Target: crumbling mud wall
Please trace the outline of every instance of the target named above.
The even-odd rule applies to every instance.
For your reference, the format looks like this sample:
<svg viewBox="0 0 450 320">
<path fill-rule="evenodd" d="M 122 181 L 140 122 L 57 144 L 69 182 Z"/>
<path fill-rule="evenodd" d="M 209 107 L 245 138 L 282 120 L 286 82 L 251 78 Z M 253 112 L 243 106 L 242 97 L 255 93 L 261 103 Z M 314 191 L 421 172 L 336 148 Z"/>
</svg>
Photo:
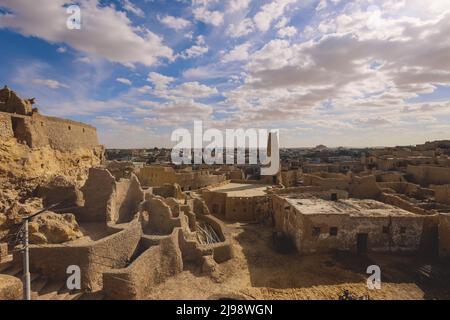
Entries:
<svg viewBox="0 0 450 320">
<path fill-rule="evenodd" d="M 418 166 L 408 165 L 407 170 L 407 175 L 413 182 L 421 185 L 422 186 L 428 186 L 432 184 L 437 185 L 450 184 L 450 168 L 446 167 L 422 166 Z"/>
<path fill-rule="evenodd" d="M 377 185 L 375 176 L 366 176 L 360 177 L 354 176 L 351 180 L 349 187 L 349 196 L 360 199 L 377 199 L 381 195 L 381 191 L 378 185 Z"/>
<path fill-rule="evenodd" d="M 279 196 L 273 197 L 274 218 L 276 229 L 285 233 L 292 239 L 301 254 L 323 253 L 337 251 L 346 251 L 357 252 L 358 240 L 358 234 L 367 234 L 367 250 L 378 252 L 413 251 L 418 251 L 420 247 L 424 220 L 422 216 L 394 216 L 390 215 L 382 216 L 369 216 L 362 214 L 357 216 L 343 213 L 317 214 L 303 214 Z"/>
<path fill-rule="evenodd" d="M 380 201 L 384 203 L 398 207 L 407 211 L 415 213 L 421 215 L 426 215 L 435 214 L 436 212 L 432 210 L 426 210 L 414 205 L 414 204 L 396 195 L 383 193 L 379 198 Z"/>
<path fill-rule="evenodd" d="M 321 174 L 302 174 L 303 184 L 306 186 L 317 186 L 332 189 L 348 190 L 350 181 L 350 178 L 342 174 L 319 173 Z"/>
<path fill-rule="evenodd" d="M 378 182 L 378 185 L 382 188 L 387 188 L 395 190 L 396 193 L 402 194 L 418 199 L 423 199 L 434 196 L 434 191 L 431 189 L 423 188 L 418 185 L 412 183 L 404 182 Z"/>
<path fill-rule="evenodd" d="M 1 124 L 0 137 L 15 137 L 20 141 L 25 143 L 32 148 L 37 148 L 47 146 L 47 145 L 56 150 L 67 151 L 77 148 L 93 148 L 99 145 L 96 130 L 95 128 L 89 125 L 69 120 L 45 116 L 35 113 L 29 116 L 0 112 L 0 122 Z"/>
<path fill-rule="evenodd" d="M 90 168 L 89 175 L 85 184 L 81 189 L 84 196 L 84 206 L 75 211 L 76 216 L 78 221 L 85 222 L 106 222 L 119 223 L 130 222 L 138 212 L 140 203 L 144 200 L 144 192 L 141 188 L 137 177 L 132 174 L 131 179 L 122 179 L 117 182 L 113 175 L 106 169 L 100 168 Z"/>
<path fill-rule="evenodd" d="M 444 204 L 449 204 L 450 206 L 450 185 L 442 185 L 440 186 L 432 186 L 431 188 L 434 190 L 435 194 L 435 198 L 436 202 Z"/>
<path fill-rule="evenodd" d="M 147 187 L 162 186 L 166 184 L 179 184 L 183 191 L 199 189 L 208 186 L 225 181 L 225 175 L 223 174 L 218 175 L 212 174 L 205 170 L 193 171 L 176 171 L 173 167 L 155 166 L 146 166 L 137 171 L 137 176 L 142 185 Z"/>
<path fill-rule="evenodd" d="M 450 259 L 450 214 L 446 213 L 444 213 L 439 215 L 439 256 L 444 259 Z"/>
<path fill-rule="evenodd" d="M 178 242 L 178 236 L 175 231 L 171 236 L 162 239 L 158 245 L 147 248 L 141 248 L 142 253 L 138 252 L 134 253 L 137 257 L 128 267 L 120 269 L 114 269 L 107 272 L 103 273 L 103 287 L 108 299 L 133 300 L 145 299 L 152 287 L 162 282 L 169 277 L 175 275 L 183 270 L 183 262 Z"/>
<path fill-rule="evenodd" d="M 158 195 L 165 198 L 172 197 L 178 199 L 184 199 L 184 195 L 182 191 L 180 186 L 177 184 L 165 184 L 162 186 L 154 187 L 152 188 L 153 194 Z"/>
<path fill-rule="evenodd" d="M 0 140 L 5 140 L 14 137 L 14 133 L 12 127 L 12 123 L 10 115 L 5 113 L 0 112 Z"/>
<path fill-rule="evenodd" d="M 60 244 L 40 246 L 30 245 L 30 270 L 45 276 L 53 280 L 66 280 L 68 276 L 66 272 L 68 266 L 73 265 L 79 266 L 81 270 L 81 280 L 82 288 L 97 289 L 102 288 L 102 273 L 112 268 L 117 268 L 124 267 L 133 255 L 141 237 L 141 225 L 137 219 L 121 230 L 116 228 L 117 232 L 100 240 L 85 244 Z M 21 255 L 18 254 L 14 259 L 21 260 Z"/>
</svg>

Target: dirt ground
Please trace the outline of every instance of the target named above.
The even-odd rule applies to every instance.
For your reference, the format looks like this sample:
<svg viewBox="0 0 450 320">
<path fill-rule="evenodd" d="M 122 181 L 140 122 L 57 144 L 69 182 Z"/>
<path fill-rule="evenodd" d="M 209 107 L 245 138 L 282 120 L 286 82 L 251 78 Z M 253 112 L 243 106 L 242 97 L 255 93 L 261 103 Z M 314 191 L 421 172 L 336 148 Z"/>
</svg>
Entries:
<svg viewBox="0 0 450 320">
<path fill-rule="evenodd" d="M 335 300 L 346 289 L 356 296 L 369 295 L 373 300 L 450 299 L 449 294 L 430 290 L 419 284 L 415 271 L 422 263 L 409 256 L 374 254 L 364 257 L 347 254 L 301 256 L 297 253 L 285 254 L 277 253 L 272 246 L 272 229 L 261 225 L 235 223 L 226 225 L 226 232 L 233 242 L 234 258 L 219 265 L 219 274 L 215 277 L 202 275 L 198 267 L 186 266 L 184 271 L 154 288 L 148 299 L 217 299 L 221 298 L 250 299 L 293 299 L 297 300 L 320 299 Z M 382 284 L 380 290 L 369 290 L 366 284 L 367 278 L 366 267 L 373 264 L 380 265 L 382 274 L 381 278 Z"/>
</svg>

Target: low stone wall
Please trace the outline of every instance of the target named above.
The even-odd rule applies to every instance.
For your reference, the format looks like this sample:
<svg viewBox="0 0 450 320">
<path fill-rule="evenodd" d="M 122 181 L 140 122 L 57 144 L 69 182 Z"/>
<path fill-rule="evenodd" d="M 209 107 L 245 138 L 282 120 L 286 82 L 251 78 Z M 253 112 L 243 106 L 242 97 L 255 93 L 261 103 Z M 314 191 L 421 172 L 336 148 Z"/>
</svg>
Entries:
<svg viewBox="0 0 450 320">
<path fill-rule="evenodd" d="M 167 278 L 176 274 L 183 270 L 183 263 L 180 249 L 178 244 L 177 231 L 174 231 L 171 236 L 163 238 L 159 245 L 150 247 L 137 257 L 128 267 L 109 271 L 103 273 L 103 286 L 107 299 L 135 300 L 138 299 L 145 299 L 152 287 L 162 282 Z"/>
<path fill-rule="evenodd" d="M 424 209 L 420 208 L 405 200 L 396 195 L 383 193 L 380 197 L 379 200 L 384 203 L 396 206 L 407 211 L 415 213 L 421 215 L 427 215 L 434 214 L 438 213 L 433 210 L 428 211 Z"/>
<path fill-rule="evenodd" d="M 430 187 L 434 190 L 435 194 L 435 198 L 436 202 L 450 205 L 450 185 L 442 185 L 440 186 L 434 186 Z"/>
<path fill-rule="evenodd" d="M 413 182 L 419 184 L 423 186 L 427 186 L 432 184 L 437 185 L 450 184 L 450 168 L 446 167 L 422 166 L 418 166 L 408 165 L 407 170 L 407 174 Z"/>
<path fill-rule="evenodd" d="M 450 259 L 450 214 L 446 213 L 444 214 L 439 214 L 439 256 L 442 258 L 446 259 Z"/>
<path fill-rule="evenodd" d="M 433 197 L 435 192 L 431 189 L 423 188 L 418 185 L 412 183 L 402 182 L 378 182 L 377 184 L 382 188 L 389 188 L 394 190 L 398 193 L 406 195 L 410 197 L 413 197 L 417 199 L 424 199 L 428 197 Z"/>
<path fill-rule="evenodd" d="M 30 245 L 30 270 L 45 276 L 53 280 L 66 280 L 69 275 L 66 272 L 68 266 L 73 265 L 79 266 L 81 270 L 81 280 L 82 288 L 98 289 L 102 287 L 102 273 L 112 268 L 117 268 L 124 267 L 134 252 L 139 242 L 142 232 L 141 225 L 137 219 L 127 225 L 123 230 L 97 241 L 83 245 L 69 244 L 48 245 L 42 246 Z M 21 260 L 21 255 L 17 255 L 17 259 Z"/>
</svg>

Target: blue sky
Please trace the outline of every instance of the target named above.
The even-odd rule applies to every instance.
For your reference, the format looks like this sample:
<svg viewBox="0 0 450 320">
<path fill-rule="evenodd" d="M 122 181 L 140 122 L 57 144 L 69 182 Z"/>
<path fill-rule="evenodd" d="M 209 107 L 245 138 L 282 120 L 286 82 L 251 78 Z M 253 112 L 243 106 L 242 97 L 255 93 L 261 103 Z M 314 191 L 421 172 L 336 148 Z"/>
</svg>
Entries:
<svg viewBox="0 0 450 320">
<path fill-rule="evenodd" d="M 450 132 L 450 1 L 436 0 L 429 3 L 417 0 L 180 0 L 123 0 L 111 1 L 83 0 L 70 2 L 63 0 L 0 0 L 0 30 L 2 71 L 0 75 L 0 85 L 6 84 L 25 97 L 35 97 L 42 113 L 90 123 L 97 127 L 101 142 L 108 147 L 138 147 L 171 146 L 170 133 L 178 127 L 192 128 L 194 120 L 203 120 L 206 127 L 219 128 L 279 128 L 281 144 L 290 147 L 323 144 L 330 146 L 384 146 L 414 144 L 436 139 L 449 139 Z M 65 24 L 69 16 L 65 10 L 69 4 L 79 4 L 81 11 L 81 30 L 69 30 Z"/>
</svg>

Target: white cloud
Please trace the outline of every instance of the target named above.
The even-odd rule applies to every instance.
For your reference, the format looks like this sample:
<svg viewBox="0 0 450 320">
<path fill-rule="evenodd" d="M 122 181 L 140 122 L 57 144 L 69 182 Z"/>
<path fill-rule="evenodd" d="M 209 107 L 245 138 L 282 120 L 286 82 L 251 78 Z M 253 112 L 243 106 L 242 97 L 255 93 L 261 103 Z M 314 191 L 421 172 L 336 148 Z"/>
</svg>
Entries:
<svg viewBox="0 0 450 320">
<path fill-rule="evenodd" d="M 116 78 L 116 81 L 126 85 L 132 85 L 132 83 L 129 79 L 123 78 Z"/>
<path fill-rule="evenodd" d="M 210 10 L 209 11 L 208 6 L 211 2 L 212 3 L 217 1 L 193 1 L 194 6 L 192 11 L 195 18 L 195 19 L 204 23 L 213 25 L 214 26 L 219 26 L 223 23 L 224 19 L 224 13 L 220 11 L 214 10 Z"/>
<path fill-rule="evenodd" d="M 244 61 L 248 59 L 249 55 L 248 50 L 250 49 L 251 45 L 250 43 L 245 43 L 235 47 L 224 55 L 221 60 L 225 63 L 235 61 Z"/>
<path fill-rule="evenodd" d="M 234 12 L 243 10 L 247 9 L 251 1 L 252 0 L 229 0 L 228 7 L 228 11 L 230 12 Z"/>
<path fill-rule="evenodd" d="M 66 26 L 66 20 L 68 16 L 64 7 L 66 0 L 42 0 L 38 1 L 18 0 L 2 0 L 2 6 L 13 13 L 0 15 L 0 28 L 7 28 L 12 29 L 26 36 L 34 36 L 52 43 L 64 43 L 88 55 L 96 55 L 112 61 L 127 64 L 141 63 L 148 66 L 156 64 L 159 58 L 172 58 L 172 50 L 163 44 L 163 39 L 149 30 L 143 28 L 138 32 L 124 12 L 117 11 L 113 6 L 99 6 L 98 0 L 80 0 L 82 12 L 81 30 L 69 30 Z"/>
<path fill-rule="evenodd" d="M 169 94 L 172 95 L 188 98 L 203 98 L 218 94 L 218 89 L 202 84 L 198 82 L 187 82 L 180 85 L 169 91 Z"/>
<path fill-rule="evenodd" d="M 297 33 L 297 29 L 295 27 L 291 26 L 285 26 L 287 27 L 280 28 L 277 32 L 278 36 L 282 37 L 283 38 L 288 38 L 292 37 Z"/>
<path fill-rule="evenodd" d="M 52 89 L 67 88 L 69 88 L 70 87 L 66 85 L 59 82 L 59 81 L 51 79 L 33 79 L 32 82 L 34 84 L 45 86 Z"/>
<path fill-rule="evenodd" d="M 254 31 L 254 26 L 253 22 L 250 18 L 246 18 L 235 24 L 230 24 L 226 31 L 227 35 L 234 38 L 238 38 L 246 35 Z"/>
<path fill-rule="evenodd" d="M 203 36 L 198 36 L 196 40 L 196 44 L 185 50 L 180 54 L 178 56 L 184 59 L 188 59 L 195 58 L 201 56 L 205 54 L 209 51 L 209 46 L 205 45 L 205 41 Z"/>
<path fill-rule="evenodd" d="M 282 16 L 285 10 L 289 4 L 296 2 L 296 0 L 275 0 L 271 2 L 262 6 L 260 11 L 255 15 L 253 19 L 257 27 L 260 31 L 265 32 L 270 28 L 272 22 Z"/>
<path fill-rule="evenodd" d="M 68 50 L 64 47 L 58 47 L 57 50 L 58 53 L 64 53 Z"/>
<path fill-rule="evenodd" d="M 185 19 L 180 17 L 176 17 L 168 15 L 162 17 L 158 16 L 158 20 L 162 23 L 168 27 L 173 29 L 177 31 L 183 30 L 191 25 L 191 22 Z"/>
<path fill-rule="evenodd" d="M 129 0 L 123 0 L 123 5 L 124 9 L 140 17 L 144 17 L 145 15 L 144 11 L 138 7 Z"/>
<path fill-rule="evenodd" d="M 148 81 L 149 81 L 154 84 L 155 87 L 159 89 L 162 89 L 167 87 L 167 85 L 168 85 L 175 80 L 175 78 L 167 76 L 154 72 L 150 72 L 148 76 Z"/>
</svg>

